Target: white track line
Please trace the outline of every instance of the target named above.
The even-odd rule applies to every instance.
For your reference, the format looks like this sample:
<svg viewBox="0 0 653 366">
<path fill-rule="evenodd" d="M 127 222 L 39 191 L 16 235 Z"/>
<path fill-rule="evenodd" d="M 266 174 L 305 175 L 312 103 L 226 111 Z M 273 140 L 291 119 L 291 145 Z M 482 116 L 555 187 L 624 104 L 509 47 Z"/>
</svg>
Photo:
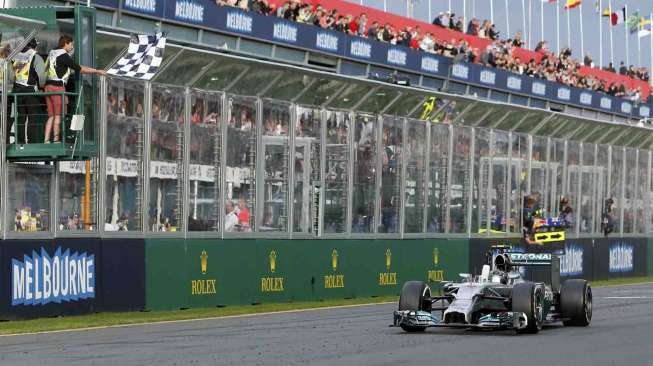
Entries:
<svg viewBox="0 0 653 366">
<path fill-rule="evenodd" d="M 607 296 L 605 297 L 596 297 L 594 298 L 607 299 L 653 299 L 653 297 L 647 296 Z"/>
</svg>

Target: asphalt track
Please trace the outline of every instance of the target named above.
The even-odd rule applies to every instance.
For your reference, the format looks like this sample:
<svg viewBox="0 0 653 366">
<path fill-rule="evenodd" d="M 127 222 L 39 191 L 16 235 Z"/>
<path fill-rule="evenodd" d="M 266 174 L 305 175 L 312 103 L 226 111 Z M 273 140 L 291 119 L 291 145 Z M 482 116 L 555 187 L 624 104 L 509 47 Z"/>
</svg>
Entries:
<svg viewBox="0 0 653 366">
<path fill-rule="evenodd" d="M 457 366 L 480 365 L 583 365 L 653 365 L 653 284 L 594 289 L 594 318 L 589 328 L 548 327 L 536 335 L 515 335 L 513 331 L 485 332 L 454 329 L 434 329 L 421 334 L 407 334 L 396 328 L 388 327 L 395 304 L 386 304 L 240 317 L 19 336 L 0 337 L 0 365 L 239 365 L 438 365 Z"/>
</svg>

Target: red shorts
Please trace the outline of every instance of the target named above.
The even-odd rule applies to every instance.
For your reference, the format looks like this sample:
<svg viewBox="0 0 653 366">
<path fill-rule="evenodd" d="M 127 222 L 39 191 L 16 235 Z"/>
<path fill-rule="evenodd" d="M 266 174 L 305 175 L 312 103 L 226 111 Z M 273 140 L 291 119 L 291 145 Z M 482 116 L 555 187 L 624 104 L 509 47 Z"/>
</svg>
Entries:
<svg viewBox="0 0 653 366">
<path fill-rule="evenodd" d="M 61 116 L 62 110 L 62 99 L 60 95 L 47 95 L 46 100 L 48 115 L 50 117 L 57 116 Z M 45 92 L 61 92 L 65 91 L 65 87 L 63 86 L 45 85 Z M 65 99 L 64 103 L 67 104 L 67 97 L 64 97 Z"/>
</svg>

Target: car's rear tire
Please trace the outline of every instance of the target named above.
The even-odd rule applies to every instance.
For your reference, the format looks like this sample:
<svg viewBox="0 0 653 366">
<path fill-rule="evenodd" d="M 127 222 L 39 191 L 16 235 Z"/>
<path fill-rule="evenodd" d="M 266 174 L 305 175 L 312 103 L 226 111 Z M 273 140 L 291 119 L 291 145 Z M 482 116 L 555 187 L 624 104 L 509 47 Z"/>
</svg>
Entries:
<svg viewBox="0 0 653 366">
<path fill-rule="evenodd" d="M 587 281 L 582 279 L 569 279 L 563 283 L 560 294 L 560 305 L 562 316 L 566 319 L 562 322 L 566 326 L 587 326 L 591 323 L 592 315 L 592 292 L 591 287 Z"/>
<path fill-rule="evenodd" d="M 517 333 L 524 333 L 533 334 L 537 333 L 541 330 L 544 319 L 544 289 L 540 286 L 534 283 L 527 282 L 525 283 L 519 283 L 514 286 L 512 290 L 512 311 L 517 312 L 521 312 L 525 314 L 527 319 L 527 324 L 526 328 L 520 329 L 516 329 Z"/>
<path fill-rule="evenodd" d="M 408 310 L 413 311 L 424 311 L 431 312 L 431 294 L 429 286 L 425 283 L 421 281 L 408 281 L 403 286 L 400 293 L 399 306 L 400 311 Z M 401 325 L 402 329 L 407 332 L 423 332 L 427 327 L 420 327 Z"/>
</svg>

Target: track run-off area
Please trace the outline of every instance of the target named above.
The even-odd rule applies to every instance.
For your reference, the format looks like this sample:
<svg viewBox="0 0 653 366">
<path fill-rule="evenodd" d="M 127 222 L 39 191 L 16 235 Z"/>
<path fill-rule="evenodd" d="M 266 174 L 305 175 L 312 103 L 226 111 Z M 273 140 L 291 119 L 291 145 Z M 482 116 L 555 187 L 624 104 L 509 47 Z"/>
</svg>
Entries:
<svg viewBox="0 0 653 366">
<path fill-rule="evenodd" d="M 517 335 L 512 331 L 489 332 L 454 329 L 431 329 L 421 334 L 408 334 L 397 328 L 389 327 L 396 304 L 381 304 L 187 321 L 86 330 L 0 337 L 0 365 L 307 365 L 439 365 L 456 366 L 479 365 L 593 365 L 653 365 L 653 283 L 594 288 L 594 312 L 591 327 L 576 328 L 559 325 L 545 327 L 538 335 Z"/>
</svg>

